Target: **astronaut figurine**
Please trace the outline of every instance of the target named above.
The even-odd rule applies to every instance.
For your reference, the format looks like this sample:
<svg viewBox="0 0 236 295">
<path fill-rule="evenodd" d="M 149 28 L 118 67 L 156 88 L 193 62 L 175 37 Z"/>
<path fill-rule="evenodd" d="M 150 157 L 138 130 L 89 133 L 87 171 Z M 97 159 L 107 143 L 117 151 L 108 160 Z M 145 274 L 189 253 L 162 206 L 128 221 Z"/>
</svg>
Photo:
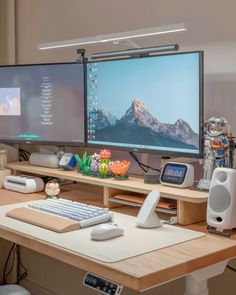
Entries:
<svg viewBox="0 0 236 295">
<path fill-rule="evenodd" d="M 229 141 L 228 136 L 230 133 L 230 127 L 226 119 L 224 118 L 211 117 L 208 121 L 205 122 L 205 127 L 206 133 L 205 131 L 204 148 L 204 179 L 199 182 L 198 188 L 209 189 L 212 176 L 213 172 L 216 167 L 230 167 L 229 154 Z M 204 186 L 206 187 L 201 187 L 201 185 Z"/>
</svg>

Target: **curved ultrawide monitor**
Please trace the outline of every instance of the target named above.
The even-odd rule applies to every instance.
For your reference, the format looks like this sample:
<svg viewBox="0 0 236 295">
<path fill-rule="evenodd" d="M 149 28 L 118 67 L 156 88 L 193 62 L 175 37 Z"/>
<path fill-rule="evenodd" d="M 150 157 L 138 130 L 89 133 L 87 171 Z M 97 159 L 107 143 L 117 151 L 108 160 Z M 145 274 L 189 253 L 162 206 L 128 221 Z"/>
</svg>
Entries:
<svg viewBox="0 0 236 295">
<path fill-rule="evenodd" d="M 76 146 L 83 144 L 85 140 L 84 121 L 84 65 L 78 62 L 73 63 L 44 64 L 32 65 L 0 66 L 0 142 L 15 143 L 27 143 Z"/>
<path fill-rule="evenodd" d="M 203 86 L 203 52 L 198 52 L 181 53 L 137 58 L 95 61 L 87 63 L 87 142 L 91 146 L 116 147 L 133 151 L 154 152 L 165 155 L 188 156 L 198 157 L 202 155 Z"/>
</svg>

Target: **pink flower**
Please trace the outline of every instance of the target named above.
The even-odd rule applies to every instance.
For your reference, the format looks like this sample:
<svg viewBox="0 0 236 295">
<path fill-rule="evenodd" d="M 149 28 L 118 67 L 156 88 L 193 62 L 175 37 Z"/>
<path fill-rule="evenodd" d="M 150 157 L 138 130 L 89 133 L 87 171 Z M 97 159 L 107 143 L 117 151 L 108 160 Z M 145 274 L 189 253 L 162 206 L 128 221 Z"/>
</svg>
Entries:
<svg viewBox="0 0 236 295">
<path fill-rule="evenodd" d="M 111 151 L 107 149 L 103 149 L 99 152 L 101 153 L 99 154 L 101 158 L 105 158 L 106 159 L 111 158 Z"/>
</svg>

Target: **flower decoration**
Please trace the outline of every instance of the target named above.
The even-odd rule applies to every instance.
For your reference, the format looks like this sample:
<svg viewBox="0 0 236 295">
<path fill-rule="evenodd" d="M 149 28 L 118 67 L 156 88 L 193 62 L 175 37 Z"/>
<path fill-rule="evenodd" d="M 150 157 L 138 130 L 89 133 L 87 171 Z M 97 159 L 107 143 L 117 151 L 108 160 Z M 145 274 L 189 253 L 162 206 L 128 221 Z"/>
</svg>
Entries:
<svg viewBox="0 0 236 295">
<path fill-rule="evenodd" d="M 101 163 L 99 167 L 99 171 L 101 175 L 104 175 L 108 174 L 108 165 L 105 163 Z"/>
<path fill-rule="evenodd" d="M 90 167 L 92 172 L 96 172 L 95 173 L 99 171 L 100 161 L 101 158 L 99 154 L 95 153 L 92 155 Z"/>
<path fill-rule="evenodd" d="M 114 175 L 116 175 L 125 176 L 130 164 L 130 161 L 125 161 L 127 160 L 121 161 L 116 160 L 118 161 L 113 161 L 109 166 L 110 169 Z"/>
<path fill-rule="evenodd" d="M 111 151 L 107 149 L 102 149 L 99 154 L 100 156 L 100 165 L 102 164 L 106 164 L 107 166 L 107 168 L 111 160 Z"/>
<path fill-rule="evenodd" d="M 87 154 L 85 151 L 82 156 L 82 158 L 80 158 L 78 154 L 75 154 L 76 159 L 79 167 L 79 170 L 84 173 L 89 173 L 90 171 L 90 166 L 92 158 L 91 155 L 86 156 L 88 155 Z"/>
<path fill-rule="evenodd" d="M 111 157 L 111 151 L 107 149 L 103 149 L 99 152 L 101 153 L 99 154 L 102 159 L 110 159 Z"/>
</svg>

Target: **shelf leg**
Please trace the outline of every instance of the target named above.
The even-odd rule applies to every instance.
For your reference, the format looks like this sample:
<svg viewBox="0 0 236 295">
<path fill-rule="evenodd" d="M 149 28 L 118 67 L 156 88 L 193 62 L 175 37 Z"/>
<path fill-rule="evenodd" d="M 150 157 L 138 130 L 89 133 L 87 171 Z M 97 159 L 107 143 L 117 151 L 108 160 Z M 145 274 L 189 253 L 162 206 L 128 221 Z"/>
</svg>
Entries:
<svg viewBox="0 0 236 295">
<path fill-rule="evenodd" d="M 226 260 L 204 268 L 197 271 L 195 271 L 189 274 L 185 277 L 185 290 L 184 295 L 208 295 L 209 293 L 207 282 L 208 279 L 223 273 L 224 270 L 228 262 L 228 260 Z"/>
</svg>

